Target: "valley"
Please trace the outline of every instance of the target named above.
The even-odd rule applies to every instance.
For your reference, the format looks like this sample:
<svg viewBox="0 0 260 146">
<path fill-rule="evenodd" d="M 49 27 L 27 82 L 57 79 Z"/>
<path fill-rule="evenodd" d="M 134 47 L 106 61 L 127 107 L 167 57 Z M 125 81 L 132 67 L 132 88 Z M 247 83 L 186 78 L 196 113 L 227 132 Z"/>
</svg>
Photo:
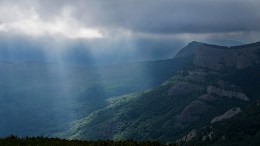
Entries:
<svg viewBox="0 0 260 146">
<path fill-rule="evenodd" d="M 41 63 L 43 62 L 14 62 L 2 61 L 0 65 L 2 78 L 0 82 L 1 98 L 1 109 L 0 116 L 5 118 L 0 121 L 1 136 L 7 136 L 13 134 L 20 136 L 42 136 L 84 140 L 106 140 L 125 141 L 130 139 L 136 141 L 157 140 L 163 143 L 184 145 L 201 144 L 205 145 L 218 144 L 226 142 L 233 144 L 239 136 L 235 137 L 223 129 L 223 125 L 227 126 L 236 133 L 236 126 L 241 126 L 242 136 L 241 143 L 251 142 L 253 146 L 258 143 L 259 131 L 256 121 L 259 117 L 258 111 L 259 109 L 260 83 L 260 43 L 231 47 L 216 46 L 198 42 L 192 42 L 176 54 L 174 59 L 135 63 L 97 66 L 75 66 Z M 248 135 L 248 125 L 244 125 L 246 118 L 252 119 L 253 131 Z M 236 121 L 238 124 L 230 124 Z"/>
<path fill-rule="evenodd" d="M 48 64 L 40 62 L 21 62 L 17 63 L 4 61 L 0 62 L 0 104 L 1 108 L 0 115 L 0 136 L 6 136 L 13 134 L 20 136 L 50 136 L 54 133 L 65 130 L 69 125 L 73 121 L 84 117 L 96 110 L 105 107 L 108 103 L 106 100 L 107 98 L 144 90 L 156 86 L 174 74 L 180 68 L 182 63 L 187 64 L 186 60 L 166 60 L 164 61 L 158 61 L 128 64 L 105 66 L 73 66 L 53 64 Z"/>
</svg>

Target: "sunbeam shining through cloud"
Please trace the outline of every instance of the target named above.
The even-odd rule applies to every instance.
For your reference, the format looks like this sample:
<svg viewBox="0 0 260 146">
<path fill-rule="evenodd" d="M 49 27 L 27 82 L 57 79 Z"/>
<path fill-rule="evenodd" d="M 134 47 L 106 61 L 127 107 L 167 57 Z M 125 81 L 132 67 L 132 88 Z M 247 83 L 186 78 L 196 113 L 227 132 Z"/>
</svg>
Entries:
<svg viewBox="0 0 260 146">
<path fill-rule="evenodd" d="M 259 41 L 260 35 L 260 0 L 95 0 L 0 0 L 0 146 L 3 137 L 13 134 L 23 137 L 30 136 L 39 136 L 82 139 L 101 139 L 124 140 L 128 139 L 143 140 L 161 140 L 170 144 L 191 130 L 205 123 L 210 123 L 211 116 L 220 116 L 230 108 L 239 109 L 235 107 L 258 98 L 245 98 L 246 94 L 259 96 L 259 72 L 259 43 L 245 44 Z M 249 70 L 235 71 L 249 66 Z M 214 109 L 218 110 L 207 113 L 202 112 Z M 189 123 L 197 120 L 203 120 L 194 124 Z M 223 141 L 226 135 L 220 136 Z M 241 107 L 243 113 L 246 106 Z M 241 102 L 241 97 L 246 100 Z M 208 137 L 215 135 L 210 133 Z"/>
<path fill-rule="evenodd" d="M 98 1 L 90 0 L 86 1 L 82 0 L 76 0 L 72 3 L 66 0 L 48 0 L 44 1 L 38 0 L 23 0 L 19 1 L 11 0 L 0 0 L 0 36 L 2 40 L 1 48 L 7 52 L 18 52 L 13 50 L 18 50 L 11 47 L 19 42 L 23 42 L 24 46 L 28 45 L 27 49 L 44 50 L 40 52 L 53 52 L 47 46 L 56 46 L 62 43 L 65 49 L 75 50 L 73 54 L 85 54 L 82 50 L 89 50 L 98 56 L 96 62 L 103 64 L 110 64 L 126 62 L 131 62 L 166 59 L 172 58 L 176 52 L 188 42 L 193 41 L 213 42 L 221 45 L 230 45 L 248 43 L 256 41 L 260 34 L 260 15 L 258 7 L 260 1 L 254 0 L 250 0 L 246 2 L 242 0 L 230 0 L 226 2 L 216 2 L 204 0 L 200 0 L 196 2 L 189 2 L 188 0 L 176 1 L 167 0 L 157 1 L 141 1 L 136 0 L 123 2 L 118 0 L 105 1 L 105 0 Z M 17 54 L 12 56 L 20 56 L 13 58 L 24 58 Z M 230 40 L 230 43 L 222 40 Z M 35 59 L 32 53 L 31 58 Z"/>
</svg>

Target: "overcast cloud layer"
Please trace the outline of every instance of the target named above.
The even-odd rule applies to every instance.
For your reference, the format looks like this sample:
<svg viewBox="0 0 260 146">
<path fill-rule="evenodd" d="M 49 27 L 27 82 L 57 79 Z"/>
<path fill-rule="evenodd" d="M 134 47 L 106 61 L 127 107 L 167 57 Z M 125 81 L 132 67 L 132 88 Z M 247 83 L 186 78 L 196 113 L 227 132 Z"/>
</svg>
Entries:
<svg viewBox="0 0 260 146">
<path fill-rule="evenodd" d="M 0 47 L 9 50 L 15 46 L 14 41 L 26 42 L 29 48 L 35 48 L 52 48 L 75 48 L 75 44 L 81 44 L 92 53 L 102 56 L 106 53 L 111 58 L 115 59 L 115 52 L 119 52 L 118 56 L 123 59 L 134 56 L 132 60 L 136 62 L 136 56 L 138 56 L 138 60 L 150 60 L 170 58 L 180 49 L 186 44 L 191 41 L 217 42 L 218 43 L 224 41 L 209 41 L 212 40 L 233 40 L 234 44 L 237 42 L 248 43 L 260 41 L 260 0 L 159 0 L 59 0 L 0 0 L 0 39 L 1 37 Z M 4 50 L 3 52 L 13 52 Z M 231 45 L 228 41 L 227 45 Z"/>
<path fill-rule="evenodd" d="M 221 0 L 217 1 L 213 0 L 127 0 L 72 0 L 74 1 L 64 0 L 0 0 L 0 32 L 21 33 L 28 35 L 40 36 L 41 35 L 64 36 L 70 38 L 89 38 L 112 37 L 134 35 L 138 35 L 146 37 L 161 37 L 166 36 L 185 38 L 185 34 L 198 35 L 234 35 L 234 37 L 246 37 L 258 34 L 260 30 L 260 0 Z M 251 38 L 243 38 L 250 40 Z"/>
</svg>

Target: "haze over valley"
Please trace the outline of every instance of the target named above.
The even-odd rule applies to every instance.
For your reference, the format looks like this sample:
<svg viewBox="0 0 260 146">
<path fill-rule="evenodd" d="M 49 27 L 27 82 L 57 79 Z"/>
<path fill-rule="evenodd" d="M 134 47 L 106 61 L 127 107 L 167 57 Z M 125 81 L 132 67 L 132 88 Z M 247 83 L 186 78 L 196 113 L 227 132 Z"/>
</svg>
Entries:
<svg viewBox="0 0 260 146">
<path fill-rule="evenodd" d="M 182 0 L 140 0 L 112 0 L 108 1 L 80 0 L 71 1 L 61 0 L 0 0 L 0 145 L 14 145 L 20 142 L 26 145 L 38 144 L 43 145 L 48 141 L 57 145 L 63 143 L 68 145 L 90 143 L 115 145 L 121 142 L 129 145 L 133 143 L 143 145 L 147 144 L 198 145 L 260 145 L 260 131 L 260 105 L 260 12 L 258 0 L 240 0 L 214 1 L 200 0 L 196 1 Z M 60 139 L 86 141 L 61 141 Z M 38 137 L 31 139 L 27 137 Z"/>
</svg>

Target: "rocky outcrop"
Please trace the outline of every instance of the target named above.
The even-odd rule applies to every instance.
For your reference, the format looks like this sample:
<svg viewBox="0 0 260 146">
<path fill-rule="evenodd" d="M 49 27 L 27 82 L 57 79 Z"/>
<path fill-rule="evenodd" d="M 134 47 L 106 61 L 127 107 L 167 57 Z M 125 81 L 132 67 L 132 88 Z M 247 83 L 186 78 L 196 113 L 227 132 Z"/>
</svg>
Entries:
<svg viewBox="0 0 260 146">
<path fill-rule="evenodd" d="M 222 70 L 226 68 L 244 69 L 245 68 L 253 66 L 257 64 L 260 64 L 260 42 L 240 46 L 228 47 L 223 46 L 211 45 L 203 43 L 195 42 L 193 42 L 189 44 L 176 54 L 175 58 L 185 58 L 193 56 L 194 57 L 193 64 L 199 67 L 206 68 L 208 68 L 212 70 Z"/>
<path fill-rule="evenodd" d="M 206 101 L 214 101 L 218 99 L 219 98 L 209 94 L 205 94 L 200 96 L 199 95 L 198 99 Z"/>
<path fill-rule="evenodd" d="M 211 123 L 213 123 L 228 119 L 229 119 L 235 116 L 241 112 L 241 109 L 238 107 L 234 107 L 236 108 L 233 108 L 229 110 L 222 115 L 216 117 L 211 120 Z"/>
<path fill-rule="evenodd" d="M 238 47 L 224 47 L 209 45 L 203 44 L 205 45 L 201 45 L 196 49 L 193 63 L 197 66 L 214 70 L 221 70 L 226 68 L 230 68 L 243 69 L 252 66 L 256 64 L 259 64 L 259 60 L 260 42 L 258 45 L 250 46 L 251 45 L 246 45 Z"/>
<path fill-rule="evenodd" d="M 212 140 L 215 136 L 214 132 L 212 130 L 208 135 L 204 135 L 202 138 L 202 141 L 205 141 L 207 139 Z"/>
<path fill-rule="evenodd" d="M 188 142 L 195 138 L 197 135 L 197 131 L 195 130 L 190 131 L 186 136 L 185 136 L 180 139 L 179 139 L 175 141 L 179 144 L 183 142 Z"/>
<path fill-rule="evenodd" d="M 220 96 L 224 96 L 225 97 L 238 99 L 244 101 L 248 101 L 250 100 L 244 93 L 240 92 L 232 91 L 220 88 L 215 87 L 211 85 L 207 87 L 207 92 L 208 94 L 212 94 Z"/>
</svg>

